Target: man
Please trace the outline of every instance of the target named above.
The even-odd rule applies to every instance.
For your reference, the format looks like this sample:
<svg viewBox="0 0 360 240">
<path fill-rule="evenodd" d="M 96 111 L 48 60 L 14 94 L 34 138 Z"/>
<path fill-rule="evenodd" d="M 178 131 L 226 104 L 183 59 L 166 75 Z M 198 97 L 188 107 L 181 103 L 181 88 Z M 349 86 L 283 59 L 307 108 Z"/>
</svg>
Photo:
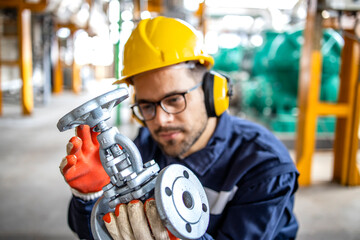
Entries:
<svg viewBox="0 0 360 240">
<path fill-rule="evenodd" d="M 298 173 L 285 147 L 266 129 L 256 124 L 229 115 L 226 111 L 231 88 L 225 78 L 207 71 L 213 64 L 213 59 L 203 51 L 200 41 L 193 28 L 183 21 L 170 18 L 159 17 L 152 19 L 142 20 L 134 30 L 125 46 L 124 57 L 123 79 L 117 82 L 126 82 L 134 86 L 136 103 L 132 107 L 133 113 L 144 125 L 134 142 L 138 146 L 144 162 L 154 159 L 161 168 L 173 163 L 185 165 L 195 173 L 203 185 L 209 201 L 210 211 L 210 221 L 208 229 L 202 239 L 292 239 L 296 237 L 298 225 L 293 212 L 294 195 L 298 187 L 297 182 Z M 91 133 L 88 128 L 82 126 L 77 129 L 77 137 L 72 138 L 68 146 L 68 155 L 61 164 L 60 168 L 74 195 L 69 207 L 69 225 L 82 238 L 89 238 L 89 220 L 90 212 L 95 200 L 101 193 L 101 189 L 109 180 L 102 168 L 97 155 L 98 145 L 95 139 L 95 133 Z M 110 218 L 104 220 L 110 222 Z"/>
</svg>

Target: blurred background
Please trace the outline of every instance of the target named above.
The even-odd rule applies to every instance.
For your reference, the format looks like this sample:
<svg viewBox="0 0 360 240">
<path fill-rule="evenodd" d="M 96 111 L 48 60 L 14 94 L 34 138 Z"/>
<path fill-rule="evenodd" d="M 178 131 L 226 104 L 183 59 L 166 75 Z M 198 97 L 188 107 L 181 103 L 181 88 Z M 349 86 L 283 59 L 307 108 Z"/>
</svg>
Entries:
<svg viewBox="0 0 360 240">
<path fill-rule="evenodd" d="M 179 0 L 0 0 L 0 192 L 0 239 L 76 239 L 67 226 L 67 208 L 71 193 L 63 179 L 58 167 L 65 154 L 66 143 L 74 134 L 74 130 L 61 133 L 56 128 L 57 121 L 64 115 L 81 104 L 101 94 L 116 88 L 112 83 L 121 76 L 123 47 L 132 30 L 140 20 L 161 15 L 180 18 L 192 24 L 203 38 L 207 50 L 215 59 L 214 69 L 231 77 L 234 85 L 234 94 L 230 104 L 230 113 L 257 122 L 271 130 L 288 148 L 301 174 L 299 181 L 301 186 L 296 198 L 295 209 L 300 225 L 298 239 L 360 239 L 360 157 L 359 153 L 360 79 L 359 73 L 360 39 L 360 0 Z M 132 118 L 128 98 L 112 111 L 111 124 L 118 126 L 121 133 L 131 138 L 135 137 L 139 126 Z"/>
</svg>

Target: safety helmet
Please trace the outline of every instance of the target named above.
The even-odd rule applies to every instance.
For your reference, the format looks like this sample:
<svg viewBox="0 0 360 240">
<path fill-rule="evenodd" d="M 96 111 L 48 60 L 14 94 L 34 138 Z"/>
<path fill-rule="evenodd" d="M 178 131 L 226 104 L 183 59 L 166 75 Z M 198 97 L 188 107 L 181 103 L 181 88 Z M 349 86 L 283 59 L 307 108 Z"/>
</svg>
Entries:
<svg viewBox="0 0 360 240">
<path fill-rule="evenodd" d="M 130 83 L 129 78 L 140 73 L 187 61 L 197 61 L 204 65 L 209 69 L 213 66 L 214 62 L 213 58 L 205 52 L 202 40 L 194 28 L 184 21 L 177 19 L 160 16 L 155 18 L 141 20 L 130 36 L 124 47 L 123 61 L 122 78 L 114 83 Z"/>
</svg>

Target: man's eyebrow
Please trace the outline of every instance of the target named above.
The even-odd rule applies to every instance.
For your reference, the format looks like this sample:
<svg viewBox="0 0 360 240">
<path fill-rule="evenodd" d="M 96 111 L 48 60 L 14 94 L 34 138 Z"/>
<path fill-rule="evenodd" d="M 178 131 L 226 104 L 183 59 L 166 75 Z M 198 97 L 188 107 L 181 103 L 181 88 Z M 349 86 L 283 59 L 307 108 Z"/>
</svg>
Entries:
<svg viewBox="0 0 360 240">
<path fill-rule="evenodd" d="M 176 90 L 172 91 L 166 94 L 156 101 L 154 101 L 146 99 L 138 99 L 135 95 L 135 101 L 139 103 L 143 102 L 148 103 L 152 103 L 160 101 L 165 98 L 176 94 L 181 94 L 186 92 L 186 90 L 182 91 L 181 91 Z"/>
</svg>

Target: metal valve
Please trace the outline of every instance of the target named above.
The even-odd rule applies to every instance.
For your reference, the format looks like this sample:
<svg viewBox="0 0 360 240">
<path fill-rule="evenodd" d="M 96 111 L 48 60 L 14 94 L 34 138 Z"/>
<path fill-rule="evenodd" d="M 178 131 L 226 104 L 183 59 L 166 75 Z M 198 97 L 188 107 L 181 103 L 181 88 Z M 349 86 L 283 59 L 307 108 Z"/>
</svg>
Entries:
<svg viewBox="0 0 360 240">
<path fill-rule="evenodd" d="M 104 194 L 98 199 L 93 208 L 91 218 L 91 227 L 94 238 L 104 240 L 111 239 L 102 218 L 106 213 L 113 211 L 118 203 L 127 203 L 134 199 L 144 200 L 154 195 L 159 214 L 165 226 L 177 237 L 184 239 L 195 239 L 201 237 L 206 231 L 209 220 L 209 210 L 207 198 L 201 184 L 195 175 L 187 168 L 181 165 L 171 165 L 165 168 L 159 173 L 160 168 L 154 160 L 144 163 L 137 147 L 130 139 L 123 135 L 114 127 L 108 127 L 106 122 L 111 116 L 111 109 L 129 96 L 127 88 L 118 88 L 95 98 L 74 109 L 59 120 L 57 127 L 61 132 L 84 124 L 88 125 L 100 134 L 96 137 L 100 145 L 99 153 L 101 162 L 103 167 L 110 178 L 110 183 L 103 187 Z"/>
</svg>

